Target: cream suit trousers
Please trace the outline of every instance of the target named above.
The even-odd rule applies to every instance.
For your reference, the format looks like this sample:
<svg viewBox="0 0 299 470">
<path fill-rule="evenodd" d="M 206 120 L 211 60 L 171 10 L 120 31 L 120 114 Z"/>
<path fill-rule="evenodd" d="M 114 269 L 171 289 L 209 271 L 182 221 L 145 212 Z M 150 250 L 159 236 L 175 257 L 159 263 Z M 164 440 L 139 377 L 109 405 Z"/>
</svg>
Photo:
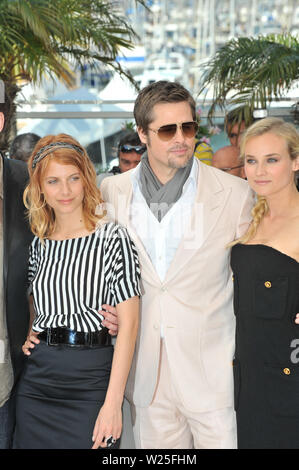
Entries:
<svg viewBox="0 0 299 470">
<path fill-rule="evenodd" d="M 161 351 L 158 380 L 156 389 L 152 403 L 148 408 L 131 407 L 134 437 L 136 448 L 143 449 L 229 449 L 237 447 L 236 426 L 235 411 L 231 408 L 226 408 L 208 412 L 195 413 L 184 408 L 179 399 L 172 381 L 167 358 L 166 348 L 163 340 L 161 340 Z"/>
</svg>

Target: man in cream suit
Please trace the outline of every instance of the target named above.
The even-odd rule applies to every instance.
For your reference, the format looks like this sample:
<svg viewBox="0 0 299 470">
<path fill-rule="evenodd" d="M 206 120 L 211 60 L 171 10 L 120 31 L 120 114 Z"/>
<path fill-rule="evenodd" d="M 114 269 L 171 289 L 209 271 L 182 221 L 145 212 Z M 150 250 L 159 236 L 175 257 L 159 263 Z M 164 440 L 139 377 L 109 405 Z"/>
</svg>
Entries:
<svg viewBox="0 0 299 470">
<path fill-rule="evenodd" d="M 234 351 L 233 283 L 229 264 L 230 252 L 226 245 L 245 231 L 249 223 L 253 197 L 246 181 L 203 164 L 193 157 L 196 130 L 195 103 L 188 91 L 178 83 L 160 81 L 149 85 L 140 92 L 135 103 L 134 114 L 140 139 L 148 147 L 140 163 L 134 170 L 104 180 L 101 187 L 103 197 L 107 204 L 108 215 L 126 226 L 138 250 L 141 267 L 143 290 L 140 327 L 135 354 L 127 385 L 127 396 L 132 406 L 132 418 L 136 448 L 236 448 L 236 429 L 233 405 L 233 383 L 232 362 Z M 106 314 L 108 322 L 112 317 Z"/>
</svg>

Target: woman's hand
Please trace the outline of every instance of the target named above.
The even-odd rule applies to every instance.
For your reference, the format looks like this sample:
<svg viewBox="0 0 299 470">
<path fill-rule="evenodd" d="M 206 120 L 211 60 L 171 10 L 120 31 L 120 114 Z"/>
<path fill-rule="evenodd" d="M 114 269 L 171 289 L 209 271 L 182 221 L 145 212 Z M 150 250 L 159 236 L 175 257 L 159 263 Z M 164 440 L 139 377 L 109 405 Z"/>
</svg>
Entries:
<svg viewBox="0 0 299 470">
<path fill-rule="evenodd" d="M 31 330 L 27 337 L 27 338 L 22 348 L 23 353 L 28 356 L 31 354 L 30 349 L 33 349 L 35 346 L 35 344 L 39 344 L 40 342 L 40 340 L 38 338 L 38 333 Z"/>
<path fill-rule="evenodd" d="M 107 439 L 112 437 L 115 441 L 120 438 L 122 427 L 122 415 L 121 406 L 117 406 L 109 405 L 105 402 L 101 409 L 99 413 L 94 427 L 92 439 L 94 443 L 92 449 L 98 449 L 99 447 L 106 448 L 107 446 Z M 111 442 L 111 439 L 108 440 Z"/>
<path fill-rule="evenodd" d="M 295 323 L 298 324 L 299 324 L 299 313 L 297 313 L 295 319 Z"/>
</svg>

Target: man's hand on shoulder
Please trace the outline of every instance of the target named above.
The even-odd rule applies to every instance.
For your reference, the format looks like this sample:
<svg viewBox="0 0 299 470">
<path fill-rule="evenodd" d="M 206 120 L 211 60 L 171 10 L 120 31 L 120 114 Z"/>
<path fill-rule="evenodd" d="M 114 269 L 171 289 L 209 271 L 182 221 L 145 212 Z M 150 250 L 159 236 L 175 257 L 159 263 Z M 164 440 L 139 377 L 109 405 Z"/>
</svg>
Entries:
<svg viewBox="0 0 299 470">
<path fill-rule="evenodd" d="M 105 304 L 103 305 L 102 306 L 102 310 L 99 311 L 100 314 L 104 316 L 104 321 L 103 319 L 102 325 L 109 329 L 108 330 L 109 334 L 113 336 L 117 335 L 118 331 L 118 320 L 116 310 L 116 308 Z"/>
</svg>

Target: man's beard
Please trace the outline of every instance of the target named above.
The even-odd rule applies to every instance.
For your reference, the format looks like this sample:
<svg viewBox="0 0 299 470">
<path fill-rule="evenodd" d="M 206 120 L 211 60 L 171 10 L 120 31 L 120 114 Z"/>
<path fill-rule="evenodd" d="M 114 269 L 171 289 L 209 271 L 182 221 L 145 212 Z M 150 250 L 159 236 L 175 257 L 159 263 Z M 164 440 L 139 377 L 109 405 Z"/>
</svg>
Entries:
<svg viewBox="0 0 299 470">
<path fill-rule="evenodd" d="M 184 156 L 178 157 L 180 156 L 174 157 L 176 156 L 170 156 L 168 159 L 168 166 L 171 168 L 176 169 L 185 168 L 188 164 L 193 155 L 193 152 L 191 152 L 190 151 L 189 147 L 187 150 L 186 148 L 186 153 Z"/>
</svg>

